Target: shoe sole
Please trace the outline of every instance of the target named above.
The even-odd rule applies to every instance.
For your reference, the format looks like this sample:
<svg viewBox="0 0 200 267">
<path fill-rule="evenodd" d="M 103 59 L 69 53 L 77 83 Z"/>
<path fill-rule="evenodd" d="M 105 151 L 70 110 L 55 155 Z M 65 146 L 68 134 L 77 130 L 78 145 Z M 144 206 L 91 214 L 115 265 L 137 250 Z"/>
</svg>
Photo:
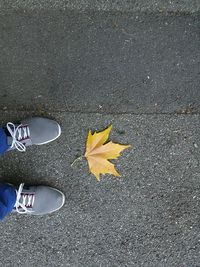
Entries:
<svg viewBox="0 0 200 267">
<path fill-rule="evenodd" d="M 57 211 L 61 209 L 65 203 L 65 197 L 64 193 L 59 190 L 55 188 L 49 187 L 52 189 L 58 192 L 62 195 L 63 200 L 61 205 L 59 206 L 61 207 L 56 208 L 58 209 L 53 210 L 47 214 L 50 214 Z"/>
</svg>

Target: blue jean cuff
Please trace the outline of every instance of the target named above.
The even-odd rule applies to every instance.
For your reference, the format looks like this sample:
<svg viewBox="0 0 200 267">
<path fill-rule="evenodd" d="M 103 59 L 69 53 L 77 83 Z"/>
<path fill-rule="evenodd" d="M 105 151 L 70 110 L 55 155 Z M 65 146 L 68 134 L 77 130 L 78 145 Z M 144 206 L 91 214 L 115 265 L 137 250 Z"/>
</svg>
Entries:
<svg viewBox="0 0 200 267">
<path fill-rule="evenodd" d="M 0 220 L 3 220 L 13 209 L 16 202 L 16 192 L 15 188 L 11 185 L 7 184 L 0 184 Z"/>
<path fill-rule="evenodd" d="M 3 128 L 0 128 L 0 155 L 3 155 L 5 151 L 6 152 L 10 147 L 10 145 L 8 145 L 7 140 L 7 136 Z"/>
</svg>

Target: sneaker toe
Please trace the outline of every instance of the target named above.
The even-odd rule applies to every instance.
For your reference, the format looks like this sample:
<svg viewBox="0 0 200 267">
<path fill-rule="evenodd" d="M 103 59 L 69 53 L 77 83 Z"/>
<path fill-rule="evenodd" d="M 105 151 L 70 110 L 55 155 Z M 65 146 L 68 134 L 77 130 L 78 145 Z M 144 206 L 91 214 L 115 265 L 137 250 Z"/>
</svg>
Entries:
<svg viewBox="0 0 200 267">
<path fill-rule="evenodd" d="M 35 215 L 39 215 L 48 214 L 54 212 L 58 210 L 64 205 L 65 201 L 65 197 L 63 193 L 57 189 L 46 186 L 38 186 L 37 189 L 35 198 L 35 202 L 33 206 L 34 213 Z"/>
<path fill-rule="evenodd" d="M 28 125 L 30 130 L 31 140 L 32 144 L 39 145 L 47 144 L 48 143 L 55 140 L 56 139 L 60 136 L 61 132 L 61 128 L 59 124 L 55 121 L 47 118 L 35 117 L 27 119 L 21 122 L 25 125 L 27 124 Z"/>
</svg>

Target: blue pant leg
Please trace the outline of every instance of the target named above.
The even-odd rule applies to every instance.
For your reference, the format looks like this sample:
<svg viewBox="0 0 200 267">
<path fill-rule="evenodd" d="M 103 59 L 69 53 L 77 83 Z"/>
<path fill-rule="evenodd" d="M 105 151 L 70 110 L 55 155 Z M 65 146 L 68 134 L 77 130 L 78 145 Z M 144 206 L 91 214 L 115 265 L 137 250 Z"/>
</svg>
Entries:
<svg viewBox="0 0 200 267">
<path fill-rule="evenodd" d="M 3 220 L 12 210 L 13 209 L 16 202 L 16 192 L 15 188 L 11 185 L 7 184 L 0 184 L 0 220 Z"/>
<path fill-rule="evenodd" d="M 3 128 L 0 128 L 0 155 L 3 155 L 4 152 L 7 151 L 10 146 L 7 144 L 7 137 Z"/>
</svg>

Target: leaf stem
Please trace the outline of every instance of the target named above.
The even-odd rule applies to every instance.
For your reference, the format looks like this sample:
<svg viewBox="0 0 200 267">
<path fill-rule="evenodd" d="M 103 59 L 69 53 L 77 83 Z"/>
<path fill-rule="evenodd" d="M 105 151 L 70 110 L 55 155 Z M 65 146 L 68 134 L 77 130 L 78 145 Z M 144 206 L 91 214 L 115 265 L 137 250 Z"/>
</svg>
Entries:
<svg viewBox="0 0 200 267">
<path fill-rule="evenodd" d="M 83 155 L 77 158 L 71 163 L 71 167 L 78 161 L 83 159 L 84 156 Z"/>
</svg>

